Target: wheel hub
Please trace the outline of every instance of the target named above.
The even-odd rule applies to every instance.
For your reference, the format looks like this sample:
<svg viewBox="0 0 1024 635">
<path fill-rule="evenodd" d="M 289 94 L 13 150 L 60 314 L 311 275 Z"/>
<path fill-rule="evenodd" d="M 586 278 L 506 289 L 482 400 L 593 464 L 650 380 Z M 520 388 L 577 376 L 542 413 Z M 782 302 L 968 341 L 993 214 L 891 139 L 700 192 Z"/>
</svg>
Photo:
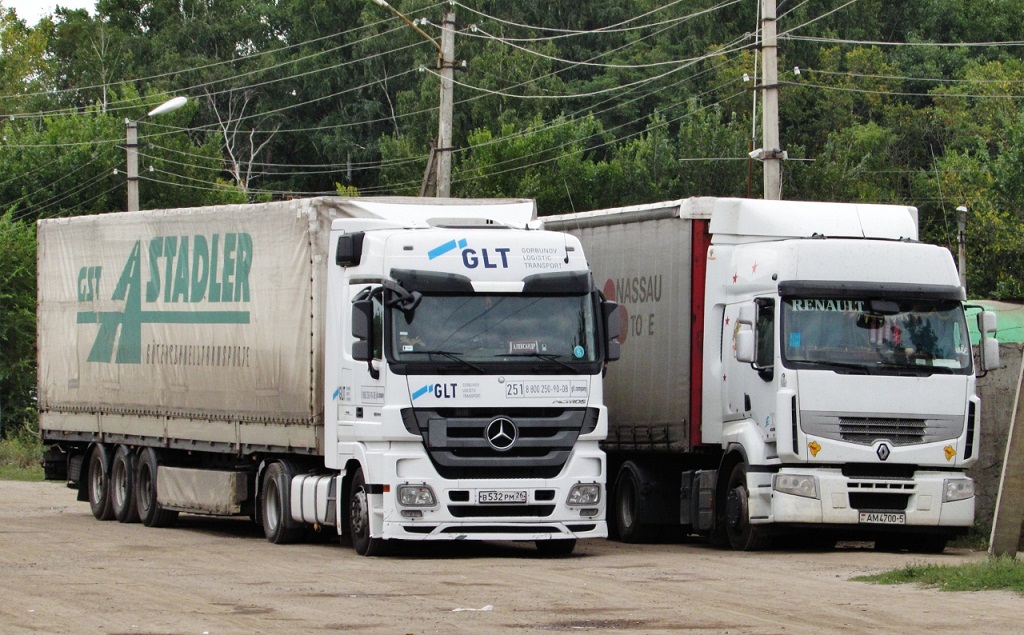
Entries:
<svg viewBox="0 0 1024 635">
<path fill-rule="evenodd" d="M 746 521 L 748 513 L 748 502 L 746 489 L 742 487 L 738 487 L 730 490 L 728 494 L 726 508 L 726 517 L 727 525 L 731 528 L 740 528 Z"/>
</svg>

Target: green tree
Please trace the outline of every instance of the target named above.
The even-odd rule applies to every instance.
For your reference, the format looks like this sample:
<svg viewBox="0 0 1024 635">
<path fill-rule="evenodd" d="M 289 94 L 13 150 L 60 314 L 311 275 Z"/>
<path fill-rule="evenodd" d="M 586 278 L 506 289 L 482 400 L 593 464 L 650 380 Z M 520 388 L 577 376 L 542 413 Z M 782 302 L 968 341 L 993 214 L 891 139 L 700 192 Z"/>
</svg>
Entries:
<svg viewBox="0 0 1024 635">
<path fill-rule="evenodd" d="M 36 246 L 34 224 L 18 221 L 9 210 L 0 217 L 0 349 L 0 436 L 6 438 L 21 429 L 34 425 L 36 408 L 35 361 Z"/>
</svg>

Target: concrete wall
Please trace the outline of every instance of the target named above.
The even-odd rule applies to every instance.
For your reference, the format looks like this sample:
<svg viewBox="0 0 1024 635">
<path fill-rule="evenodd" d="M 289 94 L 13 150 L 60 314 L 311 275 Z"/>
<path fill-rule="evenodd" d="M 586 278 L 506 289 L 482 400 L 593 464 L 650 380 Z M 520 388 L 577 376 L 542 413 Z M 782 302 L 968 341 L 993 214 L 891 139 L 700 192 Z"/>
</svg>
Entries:
<svg viewBox="0 0 1024 635">
<path fill-rule="evenodd" d="M 1007 343 L 999 345 L 1003 367 L 978 380 L 978 393 L 982 402 L 980 458 L 968 473 L 976 482 L 977 505 L 976 510 L 976 524 L 984 536 L 990 535 L 1010 424 L 1014 409 L 1016 393 L 1020 376 L 1024 346 L 1016 343 Z"/>
</svg>

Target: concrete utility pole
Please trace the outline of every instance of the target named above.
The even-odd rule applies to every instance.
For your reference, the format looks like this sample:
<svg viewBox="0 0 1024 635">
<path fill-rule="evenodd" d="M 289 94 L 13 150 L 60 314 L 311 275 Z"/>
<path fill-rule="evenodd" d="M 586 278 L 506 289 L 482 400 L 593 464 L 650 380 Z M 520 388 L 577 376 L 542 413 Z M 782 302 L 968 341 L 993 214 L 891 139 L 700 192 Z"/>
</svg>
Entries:
<svg viewBox="0 0 1024 635">
<path fill-rule="evenodd" d="M 781 200 L 781 161 L 786 158 L 786 153 L 781 150 L 779 136 L 778 93 L 777 50 L 776 0 L 762 0 L 761 31 L 762 35 L 761 50 L 762 54 L 763 124 L 763 142 L 761 156 L 763 163 L 763 196 L 765 200 Z"/>
<path fill-rule="evenodd" d="M 127 211 L 136 211 L 140 210 L 139 193 L 138 146 L 138 121 L 126 118 L 126 146 L 127 206 Z M 179 109 L 187 103 L 187 98 L 182 96 L 169 99 L 147 113 L 148 117 L 158 116 Z"/>
<path fill-rule="evenodd" d="M 453 8 L 445 12 L 442 25 L 442 36 L 440 44 L 418 26 L 419 20 L 411 20 L 384 0 L 372 0 L 376 4 L 386 8 L 405 22 L 438 49 L 438 69 L 441 80 L 440 95 L 438 136 L 436 146 L 432 147 L 420 194 L 424 197 L 430 180 L 429 176 L 432 164 L 436 167 L 434 175 L 436 197 L 450 197 L 451 177 L 451 161 L 453 118 L 453 82 L 455 50 L 455 13 Z"/>
<path fill-rule="evenodd" d="M 127 164 L 126 168 L 127 180 L 127 211 L 139 211 L 139 186 L 138 163 L 138 127 L 137 122 L 129 119 L 125 119 L 127 131 L 126 136 Z"/>
<path fill-rule="evenodd" d="M 455 13 L 453 9 L 449 9 L 444 16 L 442 27 L 441 48 L 439 60 L 439 70 L 441 78 L 437 159 L 436 197 L 449 197 L 451 192 L 452 142 L 453 120 L 453 99 L 455 44 Z"/>
<path fill-rule="evenodd" d="M 956 207 L 957 217 L 958 237 L 957 236 L 958 247 L 958 269 L 960 278 L 960 282 L 966 293 L 967 286 L 966 279 L 966 255 L 965 234 L 968 209 L 965 205 Z"/>
</svg>

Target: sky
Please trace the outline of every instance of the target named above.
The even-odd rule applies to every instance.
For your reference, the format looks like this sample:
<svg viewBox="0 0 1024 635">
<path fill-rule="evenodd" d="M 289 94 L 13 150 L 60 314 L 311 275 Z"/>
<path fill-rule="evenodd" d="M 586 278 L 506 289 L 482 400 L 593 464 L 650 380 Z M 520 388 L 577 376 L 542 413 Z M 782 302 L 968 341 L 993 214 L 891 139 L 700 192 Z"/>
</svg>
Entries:
<svg viewBox="0 0 1024 635">
<path fill-rule="evenodd" d="M 0 0 L 0 4 L 5 8 L 14 8 L 19 18 L 30 26 L 34 26 L 43 16 L 52 14 L 58 4 L 63 7 L 73 9 L 86 8 L 92 13 L 95 8 L 96 0 Z"/>
</svg>

